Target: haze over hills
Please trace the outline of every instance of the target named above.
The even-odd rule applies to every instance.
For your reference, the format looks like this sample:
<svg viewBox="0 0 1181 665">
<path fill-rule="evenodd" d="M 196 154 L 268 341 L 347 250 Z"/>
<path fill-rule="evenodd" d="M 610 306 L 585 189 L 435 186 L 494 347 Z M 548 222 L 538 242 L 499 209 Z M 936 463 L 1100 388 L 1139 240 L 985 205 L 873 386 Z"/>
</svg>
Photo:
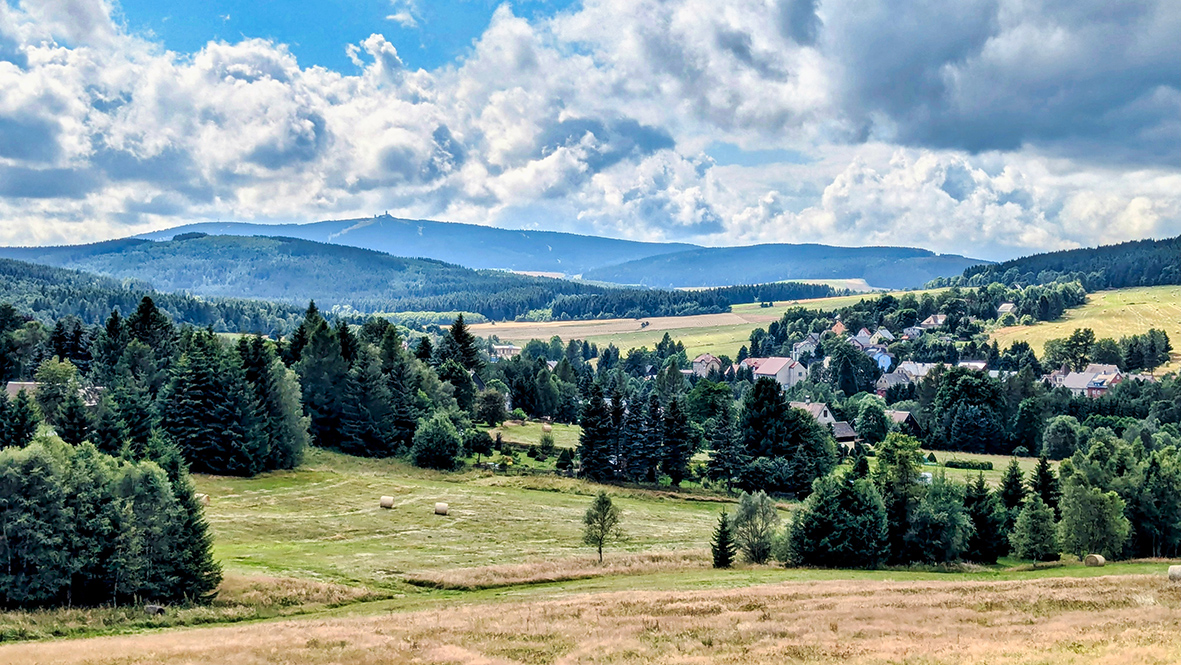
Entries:
<svg viewBox="0 0 1181 665">
<path fill-rule="evenodd" d="M 840 247 L 812 244 L 765 244 L 741 247 L 703 248 L 655 256 L 591 270 L 584 274 L 585 278 L 600 281 L 656 287 L 710 287 L 736 283 L 758 283 L 797 279 L 863 279 L 871 286 L 894 289 L 918 287 L 934 278 L 960 274 L 967 268 L 987 262 L 956 255 L 941 255 L 922 249 L 890 247 Z"/>
<path fill-rule="evenodd" d="M 192 224 L 139 236 L 150 240 L 165 240 L 187 232 L 250 236 L 281 236 L 370 249 L 398 256 L 431 258 L 471 268 L 557 273 L 596 281 L 667 288 L 725 286 L 739 284 L 754 284 L 797 279 L 864 279 L 872 286 L 886 288 L 917 288 L 933 278 L 958 276 L 965 268 L 987 262 L 954 255 L 939 255 L 923 249 L 888 247 L 849 248 L 820 245 L 767 244 L 742 247 L 704 247 L 680 243 L 649 243 L 547 231 L 521 231 L 467 224 L 379 216 L 375 218 L 278 225 L 226 222 Z"/>
</svg>

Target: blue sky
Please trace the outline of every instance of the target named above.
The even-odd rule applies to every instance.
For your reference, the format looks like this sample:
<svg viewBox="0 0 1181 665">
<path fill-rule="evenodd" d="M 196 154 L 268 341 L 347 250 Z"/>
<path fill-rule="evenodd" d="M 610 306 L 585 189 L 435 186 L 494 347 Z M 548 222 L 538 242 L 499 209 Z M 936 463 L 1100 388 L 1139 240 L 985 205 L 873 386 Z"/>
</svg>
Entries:
<svg viewBox="0 0 1181 665">
<path fill-rule="evenodd" d="M 159 0 L 121 0 L 121 7 L 129 29 L 133 31 L 151 31 L 169 49 L 185 53 L 197 52 L 210 40 L 238 41 L 244 38 L 263 38 L 286 44 L 304 66 L 318 65 L 343 72 L 356 70 L 346 55 L 346 44 L 359 42 L 374 33 L 382 33 L 396 48 L 409 67 L 431 69 L 453 62 L 471 49 L 472 40 L 482 34 L 499 2 L 494 0 L 425 0 L 408 8 L 417 25 L 406 26 L 388 17 L 407 9 L 406 5 L 396 6 L 388 0 Z M 530 19 L 547 16 L 575 4 L 574 0 L 524 0 L 513 3 L 514 13 Z"/>
<path fill-rule="evenodd" d="M 965 0 L 924 3 L 889 0 L 433 0 L 0 0 L 0 244 L 58 244 L 117 238 L 198 221 L 305 222 L 366 217 L 387 211 L 396 216 L 715 245 L 779 242 L 910 246 L 989 259 L 1181 233 L 1181 4 L 1174 0 L 1046 0 Z"/>
</svg>

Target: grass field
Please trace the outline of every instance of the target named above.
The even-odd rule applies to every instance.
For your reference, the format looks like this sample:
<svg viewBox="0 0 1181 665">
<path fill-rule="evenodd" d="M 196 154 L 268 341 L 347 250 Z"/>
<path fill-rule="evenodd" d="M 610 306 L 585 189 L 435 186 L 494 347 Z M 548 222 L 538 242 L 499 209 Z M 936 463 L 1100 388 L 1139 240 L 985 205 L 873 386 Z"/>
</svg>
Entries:
<svg viewBox="0 0 1181 665">
<path fill-rule="evenodd" d="M 206 510 L 227 579 L 212 607 L 172 608 L 164 618 L 149 617 L 135 607 L 0 613 L 0 663 L 375 663 L 398 662 L 455 663 L 828 662 L 839 657 L 863 663 L 1099 663 L 1148 640 L 1161 663 L 1176 655 L 1177 639 L 1162 640 L 1180 619 L 1181 594 L 1164 580 L 1167 561 L 1119 562 L 1097 570 L 1075 562 L 1037 567 L 1008 559 L 995 567 L 837 571 L 742 565 L 729 571 L 709 568 L 708 539 L 719 511 L 729 504 L 707 493 L 605 487 L 622 510 L 627 540 L 608 548 L 603 566 L 580 541 L 582 515 L 600 486 L 557 476 L 497 475 L 479 471 L 444 474 L 414 469 L 394 460 L 364 460 L 313 449 L 301 469 L 245 479 L 197 476 L 198 489 L 212 498 Z M 381 494 L 396 497 L 392 511 L 377 507 Z M 433 515 L 435 501 L 449 502 L 449 516 Z M 1017 634 L 1038 642 L 1036 649 L 1023 652 Z M 1124 624 L 1136 616 L 1134 635 Z M 554 432 L 569 439 L 574 428 Z"/>
<path fill-rule="evenodd" d="M 731 313 L 674 317 L 651 317 L 640 319 L 615 319 L 586 321 L 510 322 L 490 323 L 469 326 L 474 334 L 485 337 L 496 335 L 502 340 L 522 344 L 532 339 L 547 340 L 556 335 L 567 341 L 573 339 L 585 340 L 603 346 L 612 343 L 624 351 L 645 346 L 652 349 L 665 333 L 684 344 L 690 358 L 704 352 L 735 357 L 740 347 L 747 344 L 752 331 L 778 320 L 789 307 L 800 306 L 829 311 L 855 303 L 874 294 L 866 294 L 820 299 L 776 302 L 774 307 L 766 308 L 756 303 L 733 306 Z M 916 291 L 911 293 L 921 294 L 929 291 Z"/>
<path fill-rule="evenodd" d="M 1091 328 L 1098 338 L 1109 337 L 1117 340 L 1121 337 L 1145 332 L 1150 328 L 1165 329 L 1174 346 L 1173 359 L 1169 366 L 1157 372 L 1181 370 L 1181 286 L 1160 286 L 1104 291 L 1088 295 L 1087 303 L 1082 307 L 1068 310 L 1060 321 L 1038 323 L 1033 326 L 1017 326 L 998 329 L 991 335 L 1003 348 L 1020 339 L 1029 342 L 1040 355 L 1047 340 L 1066 337 L 1078 328 Z"/>
</svg>

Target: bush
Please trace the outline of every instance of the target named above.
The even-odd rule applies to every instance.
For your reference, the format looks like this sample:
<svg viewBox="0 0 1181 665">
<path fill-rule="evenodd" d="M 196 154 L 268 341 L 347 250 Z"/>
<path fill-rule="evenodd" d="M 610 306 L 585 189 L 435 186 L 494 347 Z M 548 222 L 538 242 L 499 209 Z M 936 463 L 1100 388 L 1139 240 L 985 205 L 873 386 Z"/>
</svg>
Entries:
<svg viewBox="0 0 1181 665">
<path fill-rule="evenodd" d="M 790 527 L 785 561 L 798 565 L 840 568 L 873 568 L 879 565 L 885 557 L 887 545 L 887 516 L 881 497 L 873 483 L 867 479 L 852 480 L 838 474 L 831 474 L 814 482 L 812 493 L 795 515 Z"/>
<path fill-rule="evenodd" d="M 438 411 L 429 418 L 420 420 L 414 436 L 410 459 L 414 465 L 423 468 L 450 470 L 456 468 L 461 450 L 461 439 L 455 427 L 445 413 Z"/>
<path fill-rule="evenodd" d="M 1031 455 L 1029 449 L 1024 446 L 1017 446 L 1012 452 L 1013 457 L 1030 457 Z"/>
<path fill-rule="evenodd" d="M 510 414 L 510 419 L 518 421 L 526 421 L 528 417 L 526 413 L 522 409 L 518 407 L 519 408 L 514 408 Z"/>
<path fill-rule="evenodd" d="M 991 471 L 994 467 L 992 462 L 988 461 L 974 460 L 950 459 L 945 461 L 943 465 L 945 468 L 956 469 L 976 470 L 980 471 L 987 470 Z"/>
<path fill-rule="evenodd" d="M 555 453 L 555 441 L 551 432 L 542 432 L 539 444 L 536 449 L 537 451 L 537 459 L 544 460 L 548 458 Z"/>
</svg>

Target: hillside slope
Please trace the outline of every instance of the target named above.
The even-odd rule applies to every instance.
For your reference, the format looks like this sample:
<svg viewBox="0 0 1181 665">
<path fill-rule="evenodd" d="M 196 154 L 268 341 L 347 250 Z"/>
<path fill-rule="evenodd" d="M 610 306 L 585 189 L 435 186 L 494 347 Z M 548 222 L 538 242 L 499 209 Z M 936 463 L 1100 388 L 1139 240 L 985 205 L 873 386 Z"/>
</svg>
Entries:
<svg viewBox="0 0 1181 665">
<path fill-rule="evenodd" d="M 645 258 L 586 272 L 584 277 L 592 280 L 667 288 L 719 286 L 734 283 L 760 283 L 797 279 L 863 279 L 874 287 L 894 289 L 918 287 L 935 278 L 960 274 L 967 268 L 985 262 L 956 255 L 941 255 L 920 249 L 892 247 L 836 247 L 813 244 L 765 244 L 743 247 L 703 248 Z"/>
<path fill-rule="evenodd" d="M 1149 239 L 1109 245 L 1037 254 L 1001 263 L 968 268 L 956 283 L 979 285 L 997 282 L 1008 284 L 1045 284 L 1062 278 L 1079 280 L 1089 290 L 1181 284 L 1181 236 L 1160 240 Z"/>
<path fill-rule="evenodd" d="M 194 232 L 222 235 L 249 236 L 280 236 L 375 250 L 396 256 L 429 258 L 477 269 L 495 269 L 562 273 L 569 276 L 579 275 L 593 268 L 666 253 L 692 249 L 694 245 L 674 243 L 648 243 L 546 231 L 510 230 L 476 225 L 378 216 L 373 218 L 316 222 L 304 224 L 199 223 L 147 234 L 139 237 L 154 240 L 169 240 L 180 234 Z"/>
</svg>

